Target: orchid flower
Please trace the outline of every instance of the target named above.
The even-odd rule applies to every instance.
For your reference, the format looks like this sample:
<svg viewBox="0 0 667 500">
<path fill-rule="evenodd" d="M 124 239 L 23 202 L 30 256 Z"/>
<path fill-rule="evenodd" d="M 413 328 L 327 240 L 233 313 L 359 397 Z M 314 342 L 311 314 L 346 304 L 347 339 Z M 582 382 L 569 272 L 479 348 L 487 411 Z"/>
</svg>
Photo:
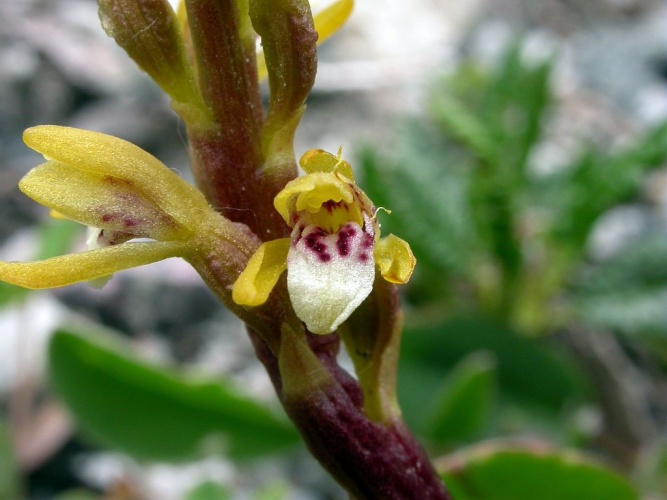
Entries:
<svg viewBox="0 0 667 500">
<path fill-rule="evenodd" d="M 337 156 L 321 150 L 310 150 L 302 156 L 300 163 L 306 175 L 289 182 L 274 200 L 274 206 L 292 230 L 291 237 L 265 242 L 255 253 L 233 287 L 233 300 L 240 305 L 257 306 L 264 303 L 283 272 L 287 269 L 287 287 L 292 305 L 297 315 L 314 334 L 329 334 L 344 322 L 371 292 L 377 269 L 383 278 L 392 283 L 406 283 L 412 274 L 415 260 L 409 246 L 404 240 L 392 235 L 381 238 L 376 209 L 369 198 L 355 183 L 350 164 L 341 159 L 341 150 Z"/>
<path fill-rule="evenodd" d="M 24 140 L 28 146 L 43 154 L 48 161 L 29 172 L 18 184 L 21 191 L 60 215 L 93 228 L 88 251 L 35 262 L 0 262 L 0 280 L 31 289 L 54 288 L 105 277 L 122 270 L 169 258 L 188 255 L 202 227 L 212 224 L 224 225 L 224 219 L 211 209 L 201 193 L 148 153 L 125 141 L 105 134 L 58 126 L 38 126 L 25 131 Z M 133 243 L 129 241 L 140 238 L 154 241 Z"/>
</svg>

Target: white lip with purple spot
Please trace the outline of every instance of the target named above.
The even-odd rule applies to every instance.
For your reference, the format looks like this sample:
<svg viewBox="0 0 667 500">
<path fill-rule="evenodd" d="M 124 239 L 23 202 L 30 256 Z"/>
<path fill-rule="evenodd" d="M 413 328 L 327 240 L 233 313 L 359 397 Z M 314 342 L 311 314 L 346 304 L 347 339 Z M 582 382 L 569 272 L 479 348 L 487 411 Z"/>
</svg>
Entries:
<svg viewBox="0 0 667 500">
<path fill-rule="evenodd" d="M 356 309 L 371 292 L 375 275 L 375 264 L 373 256 L 374 239 L 371 231 L 364 231 L 356 222 L 348 222 L 335 233 L 331 234 L 317 227 L 309 226 L 302 229 L 298 224 L 293 231 L 292 242 L 287 259 L 287 284 L 291 300 L 297 316 L 303 320 L 310 331 L 321 334 L 333 332 Z"/>
</svg>

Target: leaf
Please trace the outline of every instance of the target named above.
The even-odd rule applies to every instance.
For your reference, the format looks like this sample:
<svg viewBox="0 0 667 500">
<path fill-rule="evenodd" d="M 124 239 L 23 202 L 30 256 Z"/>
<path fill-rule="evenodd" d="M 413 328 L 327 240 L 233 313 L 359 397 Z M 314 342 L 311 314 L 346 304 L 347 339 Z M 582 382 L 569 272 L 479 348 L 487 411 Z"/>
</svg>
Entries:
<svg viewBox="0 0 667 500">
<path fill-rule="evenodd" d="M 77 236 L 81 234 L 81 225 L 69 220 L 46 220 L 37 229 L 39 237 L 39 246 L 34 260 L 42 260 L 69 252 Z M 21 287 L 3 282 L 0 282 L 0 307 L 11 302 L 25 298 L 31 291 Z"/>
<path fill-rule="evenodd" d="M 603 154 L 591 148 L 584 152 L 573 165 L 544 179 L 536 192 L 537 197 L 552 204 L 546 206 L 553 212 L 553 224 L 549 231 L 553 238 L 578 248 L 584 246 L 593 225 L 602 214 L 616 205 L 638 197 L 645 180 L 647 173 L 663 165 L 667 158 L 667 123 L 663 123 L 650 130 L 631 147 L 612 155 Z"/>
<path fill-rule="evenodd" d="M 399 394 L 403 398 L 408 395 L 411 400 L 422 396 L 426 401 L 432 396 L 433 386 L 426 382 L 435 380 L 433 374 L 445 374 L 460 360 L 471 353 L 482 350 L 490 351 L 496 357 L 499 387 L 504 395 L 542 409 L 559 413 L 565 404 L 577 399 L 583 399 L 586 393 L 585 379 L 573 360 L 544 340 L 519 337 L 505 326 L 480 318 L 461 318 L 452 319 L 434 326 L 418 328 L 408 326 L 403 336 L 401 362 L 399 374 Z M 405 377 L 417 365 L 422 381 L 416 376 L 411 380 Z"/>
<path fill-rule="evenodd" d="M 227 488 L 221 484 L 211 481 L 207 481 L 198 485 L 187 494 L 186 500 L 227 500 L 233 497 Z"/>
<path fill-rule="evenodd" d="M 632 500 L 639 499 L 638 493 L 625 478 L 577 453 L 498 444 L 484 444 L 440 462 L 437 468 L 452 494 L 458 500 Z"/>
<path fill-rule="evenodd" d="M 667 286 L 638 290 L 619 290 L 615 293 L 611 293 L 580 299 L 575 307 L 579 315 L 588 323 L 622 333 L 634 335 L 654 335 L 664 338 L 667 331 Z"/>
<path fill-rule="evenodd" d="M 47 220 L 39 227 L 40 249 L 34 260 L 43 260 L 67 253 L 70 251 L 76 239 L 83 234 L 82 225 L 70 220 L 65 219 L 63 220 Z"/>
<path fill-rule="evenodd" d="M 392 232 L 409 241 L 420 265 L 432 271 L 442 272 L 461 271 L 468 266 L 470 249 L 474 244 L 474 229 L 471 225 L 472 216 L 467 198 L 468 184 L 466 173 L 456 167 L 457 159 L 442 146 L 442 138 L 431 129 L 416 121 L 406 121 L 401 128 L 393 151 L 378 153 L 367 147 L 363 152 L 361 164 L 365 190 L 377 206 L 382 206 L 392 210 L 392 215 L 380 215 L 384 233 Z"/>
<path fill-rule="evenodd" d="M 583 269 L 573 284 L 573 297 L 572 301 L 574 309 L 585 322 L 621 333 L 635 335 L 653 336 L 667 340 L 667 264 L 667 240 L 663 230 L 657 230 L 628 242 L 620 252 L 602 262 L 591 263 Z"/>
<path fill-rule="evenodd" d="M 588 264 L 576 278 L 574 291 L 580 295 L 593 295 L 610 293 L 625 289 L 652 287 L 661 287 L 667 285 L 667 236 L 662 227 L 649 227 L 647 234 L 640 234 L 637 238 L 630 241 L 615 255 L 603 261 Z"/>
<path fill-rule="evenodd" d="M 94 332 L 77 333 L 72 330 L 61 330 L 55 333 L 50 343 L 48 356 L 52 383 L 76 418 L 84 431 L 104 444 L 119 449 L 139 458 L 158 460 L 175 460 L 188 458 L 204 451 L 212 445 L 223 444 L 225 452 L 232 458 L 243 459 L 258 457 L 283 450 L 298 443 L 298 437 L 291 424 L 275 415 L 264 406 L 235 389 L 225 380 L 213 382 L 194 379 L 166 369 L 147 365 L 130 355 L 126 348 Z"/>
<path fill-rule="evenodd" d="M 483 351 L 469 355 L 456 365 L 434 397 L 432 408 L 425 416 L 426 436 L 436 444 L 442 445 L 467 440 L 475 436 L 489 422 L 492 412 L 496 389 L 496 362 L 492 354 Z"/>
<path fill-rule="evenodd" d="M 13 452 L 12 443 L 8 427 L 3 419 L 0 419 L 0 498 L 7 499 L 20 498 L 19 491 L 20 491 L 19 472 Z"/>
</svg>

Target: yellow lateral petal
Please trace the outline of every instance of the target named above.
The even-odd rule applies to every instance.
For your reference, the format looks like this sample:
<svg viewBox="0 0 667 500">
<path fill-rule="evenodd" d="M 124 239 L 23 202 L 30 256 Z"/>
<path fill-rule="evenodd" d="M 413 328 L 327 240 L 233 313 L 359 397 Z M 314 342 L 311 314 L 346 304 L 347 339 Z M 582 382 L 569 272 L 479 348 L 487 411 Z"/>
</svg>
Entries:
<svg viewBox="0 0 667 500">
<path fill-rule="evenodd" d="M 41 261 L 33 262 L 0 262 L 0 280 L 12 284 L 31 289 L 44 289 L 61 287 L 110 275 L 119 271 L 144 265 L 169 258 L 183 255 L 187 248 L 185 244 L 180 242 L 152 242 L 148 243 L 126 243 L 80 253 L 55 257 Z"/>
<path fill-rule="evenodd" d="M 246 267 L 233 285 L 232 296 L 235 303 L 246 306 L 258 306 L 266 302 L 272 290 L 275 286 L 280 276 L 286 269 L 287 256 L 291 241 L 288 237 L 263 243 L 251 258 Z"/>
<path fill-rule="evenodd" d="M 383 277 L 391 283 L 400 284 L 406 283 L 410 278 L 415 267 L 416 261 L 408 243 L 392 234 L 386 237 L 379 239 L 376 244 L 374 255 Z"/>
<path fill-rule="evenodd" d="M 164 211 L 187 227 L 192 228 L 197 227 L 202 210 L 209 210 L 208 204 L 201 192 L 144 150 L 124 140 L 109 135 L 74 128 L 49 125 L 44 125 L 27 129 L 23 136 L 24 142 L 33 149 L 41 153 L 49 160 L 55 160 L 80 170 L 88 171 L 120 178 L 132 184 L 134 188 L 143 192 Z"/>
</svg>

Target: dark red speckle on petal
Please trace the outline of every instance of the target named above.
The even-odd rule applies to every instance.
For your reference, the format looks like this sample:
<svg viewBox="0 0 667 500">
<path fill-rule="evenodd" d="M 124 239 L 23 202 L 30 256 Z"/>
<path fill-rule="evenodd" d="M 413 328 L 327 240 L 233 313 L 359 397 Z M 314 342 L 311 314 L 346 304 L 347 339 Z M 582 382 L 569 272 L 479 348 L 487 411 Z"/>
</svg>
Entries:
<svg viewBox="0 0 667 500">
<path fill-rule="evenodd" d="M 333 213 L 334 210 L 342 207 L 347 208 L 347 205 L 343 202 L 342 201 L 336 202 L 332 200 L 328 200 L 322 204 L 322 207 L 326 209 L 330 214 Z"/>
<path fill-rule="evenodd" d="M 365 234 L 363 239 L 362 246 L 364 249 L 369 249 L 373 247 L 374 241 L 373 237 L 367 234 Z"/>
<path fill-rule="evenodd" d="M 326 233 L 320 230 L 308 234 L 305 238 L 305 244 L 307 248 L 311 250 L 317 256 L 319 260 L 323 262 L 327 262 L 331 260 L 331 255 L 327 252 L 328 248 L 321 240 L 326 236 Z"/>
<path fill-rule="evenodd" d="M 349 240 L 350 238 L 345 230 L 339 231 L 337 242 L 336 240 L 336 245 L 339 255 L 343 257 L 348 255 L 350 251 L 350 244 Z"/>
</svg>

